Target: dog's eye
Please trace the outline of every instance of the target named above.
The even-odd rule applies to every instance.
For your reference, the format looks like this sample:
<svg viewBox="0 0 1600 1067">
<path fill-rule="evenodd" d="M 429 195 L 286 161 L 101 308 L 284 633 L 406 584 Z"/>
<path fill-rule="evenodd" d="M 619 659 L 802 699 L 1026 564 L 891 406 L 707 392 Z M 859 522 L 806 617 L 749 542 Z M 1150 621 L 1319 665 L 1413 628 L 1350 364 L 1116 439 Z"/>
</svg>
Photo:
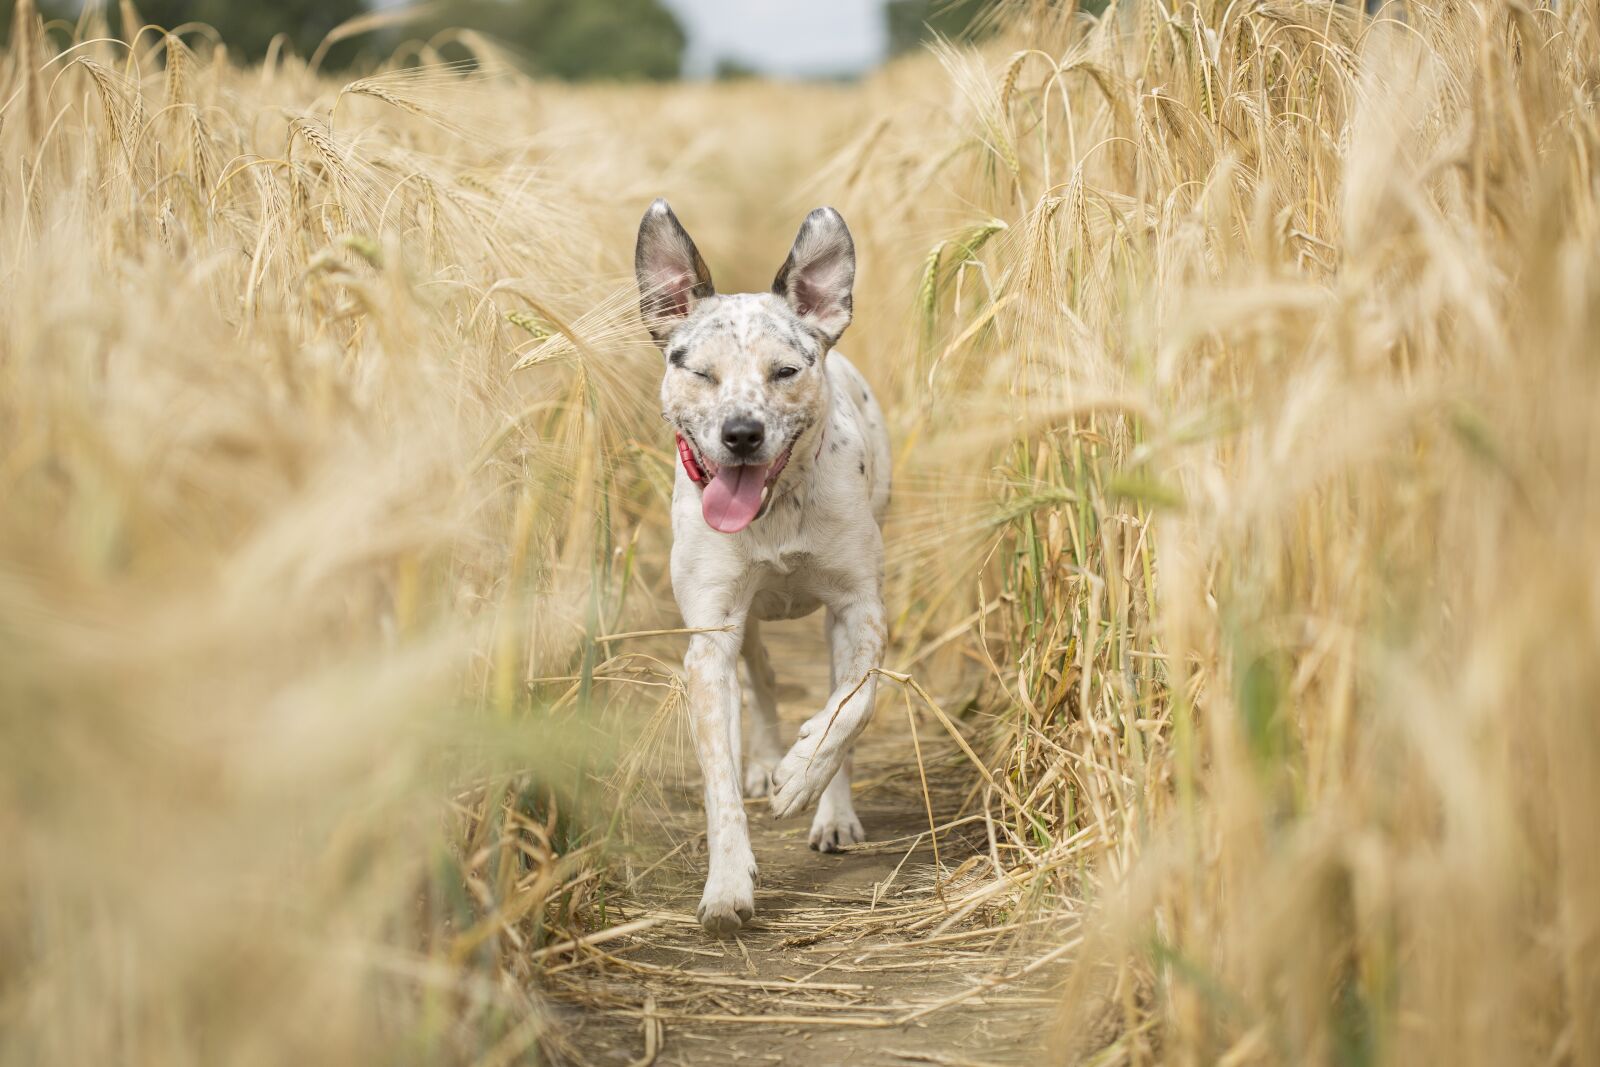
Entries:
<svg viewBox="0 0 1600 1067">
<path fill-rule="evenodd" d="M 716 379 L 709 373 L 705 371 L 696 369 L 690 369 L 690 373 L 699 378 L 708 382 L 715 384 Z"/>
<path fill-rule="evenodd" d="M 782 380 L 794 377 L 799 373 L 799 368 L 794 366 L 784 366 L 777 369 L 773 374 L 773 380 Z"/>
</svg>

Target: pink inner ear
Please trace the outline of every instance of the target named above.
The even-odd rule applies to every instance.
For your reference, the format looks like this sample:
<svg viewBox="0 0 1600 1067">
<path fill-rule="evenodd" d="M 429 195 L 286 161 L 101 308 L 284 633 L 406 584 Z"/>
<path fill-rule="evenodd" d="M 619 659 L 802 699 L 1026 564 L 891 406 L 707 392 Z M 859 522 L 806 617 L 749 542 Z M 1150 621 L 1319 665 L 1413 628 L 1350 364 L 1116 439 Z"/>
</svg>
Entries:
<svg viewBox="0 0 1600 1067">
<path fill-rule="evenodd" d="M 820 302 L 818 293 L 815 286 L 808 284 L 803 280 L 797 280 L 794 289 L 794 298 L 796 311 L 799 315 L 804 316 L 811 314 Z"/>
<path fill-rule="evenodd" d="M 791 303 L 800 316 L 817 314 L 832 315 L 837 309 L 839 300 L 848 290 L 848 266 L 841 251 L 831 248 L 792 272 L 788 284 Z"/>
<path fill-rule="evenodd" d="M 661 271 L 656 274 L 658 286 L 655 297 L 660 314 L 666 317 L 679 317 L 687 315 L 689 308 L 689 297 L 693 284 L 692 276 L 688 272 L 680 271 Z"/>
</svg>

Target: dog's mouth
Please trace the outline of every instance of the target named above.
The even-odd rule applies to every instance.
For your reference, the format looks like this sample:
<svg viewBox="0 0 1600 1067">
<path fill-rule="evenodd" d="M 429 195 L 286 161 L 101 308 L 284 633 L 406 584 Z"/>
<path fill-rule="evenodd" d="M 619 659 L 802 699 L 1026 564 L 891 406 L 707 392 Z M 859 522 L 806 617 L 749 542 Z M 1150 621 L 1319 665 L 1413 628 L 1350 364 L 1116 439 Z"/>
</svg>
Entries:
<svg viewBox="0 0 1600 1067">
<path fill-rule="evenodd" d="M 794 445 L 792 441 L 772 462 L 767 464 L 719 465 L 702 456 L 698 457 L 698 463 L 707 478 L 702 489 L 702 515 L 708 526 L 717 531 L 728 534 L 736 533 L 746 528 L 762 514 L 769 500 L 773 486 L 789 460 Z"/>
</svg>

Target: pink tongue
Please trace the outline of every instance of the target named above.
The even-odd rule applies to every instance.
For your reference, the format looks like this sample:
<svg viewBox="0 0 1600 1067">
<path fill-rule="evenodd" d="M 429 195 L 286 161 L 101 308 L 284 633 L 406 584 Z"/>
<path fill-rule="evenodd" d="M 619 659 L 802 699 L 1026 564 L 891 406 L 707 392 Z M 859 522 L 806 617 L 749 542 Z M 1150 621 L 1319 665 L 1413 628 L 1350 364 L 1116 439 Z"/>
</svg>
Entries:
<svg viewBox="0 0 1600 1067">
<path fill-rule="evenodd" d="M 702 500 L 703 518 L 712 529 L 725 533 L 735 533 L 747 527 L 755 518 L 761 507 L 763 489 L 770 465 L 731 466 L 723 465 L 703 491 Z"/>
</svg>

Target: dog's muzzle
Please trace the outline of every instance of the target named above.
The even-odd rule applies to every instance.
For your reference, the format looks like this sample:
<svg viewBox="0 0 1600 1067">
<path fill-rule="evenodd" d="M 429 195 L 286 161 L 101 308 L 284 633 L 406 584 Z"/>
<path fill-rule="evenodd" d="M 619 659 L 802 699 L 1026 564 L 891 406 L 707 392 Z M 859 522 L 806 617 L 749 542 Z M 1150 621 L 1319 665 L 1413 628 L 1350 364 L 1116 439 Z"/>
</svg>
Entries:
<svg viewBox="0 0 1600 1067">
<path fill-rule="evenodd" d="M 719 532 L 731 534 L 743 530 L 764 512 L 772 487 L 789 461 L 793 448 L 793 442 L 769 464 L 721 465 L 699 456 L 682 433 L 677 433 L 676 440 L 680 460 L 688 477 L 701 489 L 702 514 L 708 526 Z M 822 450 L 819 436 L 818 456 Z"/>
</svg>

